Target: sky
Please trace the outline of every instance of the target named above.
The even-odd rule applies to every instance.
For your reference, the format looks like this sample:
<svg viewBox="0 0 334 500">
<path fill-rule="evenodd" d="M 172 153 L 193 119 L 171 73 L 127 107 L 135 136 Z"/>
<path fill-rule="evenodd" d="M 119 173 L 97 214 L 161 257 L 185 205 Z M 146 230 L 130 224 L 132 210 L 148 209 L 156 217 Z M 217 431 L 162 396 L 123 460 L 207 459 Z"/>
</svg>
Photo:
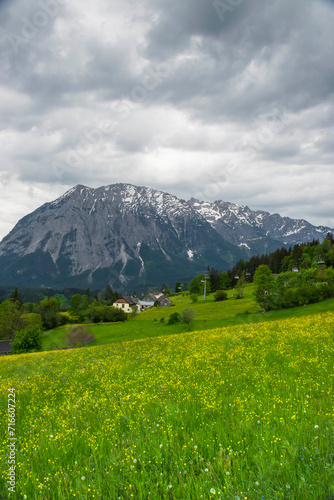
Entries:
<svg viewBox="0 0 334 500">
<path fill-rule="evenodd" d="M 0 0 L 0 240 L 11 230 L 19 219 L 78 184 L 94 187 L 122 182 L 155 188 L 187 200 L 192 197 L 208 201 L 223 200 L 295 218 L 304 218 L 314 224 L 334 227 L 334 150 L 333 146 L 334 116 L 334 0 L 158 0 Z"/>
</svg>

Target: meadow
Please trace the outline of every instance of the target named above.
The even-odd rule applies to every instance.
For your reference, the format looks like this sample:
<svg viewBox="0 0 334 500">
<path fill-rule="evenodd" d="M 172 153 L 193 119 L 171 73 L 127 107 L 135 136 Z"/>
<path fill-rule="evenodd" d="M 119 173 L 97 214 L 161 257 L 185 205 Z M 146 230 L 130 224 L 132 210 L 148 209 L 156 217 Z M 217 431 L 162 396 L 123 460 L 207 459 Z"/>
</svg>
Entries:
<svg viewBox="0 0 334 500">
<path fill-rule="evenodd" d="M 181 314 L 183 309 L 192 307 L 196 312 L 196 317 L 190 328 L 193 331 L 201 331 L 229 326 L 270 321 L 295 317 L 302 317 L 306 315 L 334 310 L 334 298 L 318 303 L 284 310 L 270 311 L 263 314 L 261 309 L 254 299 L 254 284 L 248 284 L 245 288 L 243 299 L 235 300 L 236 290 L 227 290 L 228 300 L 221 302 L 216 302 L 212 293 L 208 295 L 205 302 L 201 295 L 196 303 L 192 303 L 189 295 L 172 297 L 173 307 L 161 308 L 152 308 L 138 314 L 135 320 L 130 318 L 127 322 L 93 324 L 89 325 L 96 339 L 90 346 L 101 345 L 117 342 L 122 342 L 166 335 L 178 334 L 189 331 L 189 327 L 184 324 L 166 325 L 170 314 L 176 312 Z M 42 341 L 43 351 L 65 346 L 65 336 L 71 325 L 66 326 L 44 332 Z"/>
<path fill-rule="evenodd" d="M 1 447 L 0 458 L 1 495 L 7 499 L 5 482 L 8 471 L 7 393 L 9 388 L 16 388 L 16 494 L 8 497 L 33 500 L 102 499 L 121 500 L 140 499 L 169 500 L 218 499 L 334 499 L 334 422 L 333 399 L 334 359 L 334 312 L 306 316 L 187 332 L 86 348 L 3 357 L 0 361 L 0 387 L 2 396 L 0 411 Z"/>
</svg>

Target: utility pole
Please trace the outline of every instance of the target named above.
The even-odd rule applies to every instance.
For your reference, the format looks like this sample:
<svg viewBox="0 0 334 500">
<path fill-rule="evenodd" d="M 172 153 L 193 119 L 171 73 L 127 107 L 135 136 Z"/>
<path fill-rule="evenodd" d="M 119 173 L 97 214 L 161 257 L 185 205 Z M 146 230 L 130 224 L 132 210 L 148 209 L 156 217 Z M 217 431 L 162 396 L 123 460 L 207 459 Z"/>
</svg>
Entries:
<svg viewBox="0 0 334 500">
<path fill-rule="evenodd" d="M 202 283 L 204 283 L 204 300 L 206 300 L 206 282 L 208 278 L 209 280 L 209 275 L 208 277 L 206 273 L 204 273 L 204 280 L 201 280 Z"/>
</svg>

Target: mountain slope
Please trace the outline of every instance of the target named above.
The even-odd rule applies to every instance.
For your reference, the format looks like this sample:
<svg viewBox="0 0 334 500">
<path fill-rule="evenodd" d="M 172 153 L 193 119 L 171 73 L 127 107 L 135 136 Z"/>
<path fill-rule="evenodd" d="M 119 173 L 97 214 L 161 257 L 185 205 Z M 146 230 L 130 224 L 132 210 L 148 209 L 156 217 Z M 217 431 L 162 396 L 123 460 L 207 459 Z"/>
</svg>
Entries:
<svg viewBox="0 0 334 500">
<path fill-rule="evenodd" d="M 245 256 L 244 252 L 225 240 L 200 213 L 184 201 L 166 193 L 152 189 L 124 184 L 117 184 L 94 189 L 78 185 L 53 202 L 47 203 L 32 213 L 21 219 L 11 232 L 0 242 L 0 280 L 2 284 L 58 286 L 104 286 L 109 282 L 115 287 L 127 289 L 131 286 L 155 284 L 170 280 L 185 279 L 205 270 L 208 265 L 226 269 Z"/>
<path fill-rule="evenodd" d="M 278 214 L 273 214 L 263 211 L 252 211 L 248 207 L 222 201 L 217 201 L 213 203 L 202 202 L 193 198 L 188 203 L 193 208 L 199 212 L 223 238 L 235 245 L 247 250 L 249 255 L 269 253 L 282 246 L 292 246 L 297 243 L 305 243 L 316 239 L 323 240 L 329 232 L 334 232 L 331 228 L 322 226 L 316 227 L 305 220 L 301 219 L 293 219 L 286 217 L 282 217 Z"/>
<path fill-rule="evenodd" d="M 0 285 L 68 287 L 105 287 L 108 282 L 115 288 L 128 291 L 168 282 L 173 283 L 178 279 L 187 281 L 210 266 L 222 270 L 231 269 L 240 258 L 246 259 L 251 255 L 268 253 L 280 247 L 310 241 L 315 238 L 322 241 L 331 229 L 326 227 L 315 227 L 306 221 L 293 219 L 262 211 L 252 211 L 248 207 L 221 201 L 210 203 L 192 199 L 187 202 L 167 193 L 144 187 L 139 187 L 128 184 L 116 184 L 95 189 L 78 185 L 53 202 L 45 204 L 19 221 L 12 231 L 0 242 Z"/>
</svg>

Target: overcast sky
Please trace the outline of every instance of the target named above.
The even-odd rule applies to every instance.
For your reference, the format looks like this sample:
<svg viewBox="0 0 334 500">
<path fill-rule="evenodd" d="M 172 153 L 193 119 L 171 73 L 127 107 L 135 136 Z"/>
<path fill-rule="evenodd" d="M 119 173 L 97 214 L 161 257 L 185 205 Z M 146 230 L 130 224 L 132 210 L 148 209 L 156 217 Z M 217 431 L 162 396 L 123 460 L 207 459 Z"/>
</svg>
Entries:
<svg viewBox="0 0 334 500">
<path fill-rule="evenodd" d="M 305 218 L 314 224 L 334 227 L 333 113 L 334 65 L 334 1 L 326 0 L 86 0 L 0 0 L 0 239 L 8 233 L 19 219 L 45 202 L 55 199 L 77 183 L 93 187 L 120 182 L 144 185 L 166 191 L 185 199 L 193 197 L 211 201 L 221 199 L 297 218 Z"/>
</svg>

